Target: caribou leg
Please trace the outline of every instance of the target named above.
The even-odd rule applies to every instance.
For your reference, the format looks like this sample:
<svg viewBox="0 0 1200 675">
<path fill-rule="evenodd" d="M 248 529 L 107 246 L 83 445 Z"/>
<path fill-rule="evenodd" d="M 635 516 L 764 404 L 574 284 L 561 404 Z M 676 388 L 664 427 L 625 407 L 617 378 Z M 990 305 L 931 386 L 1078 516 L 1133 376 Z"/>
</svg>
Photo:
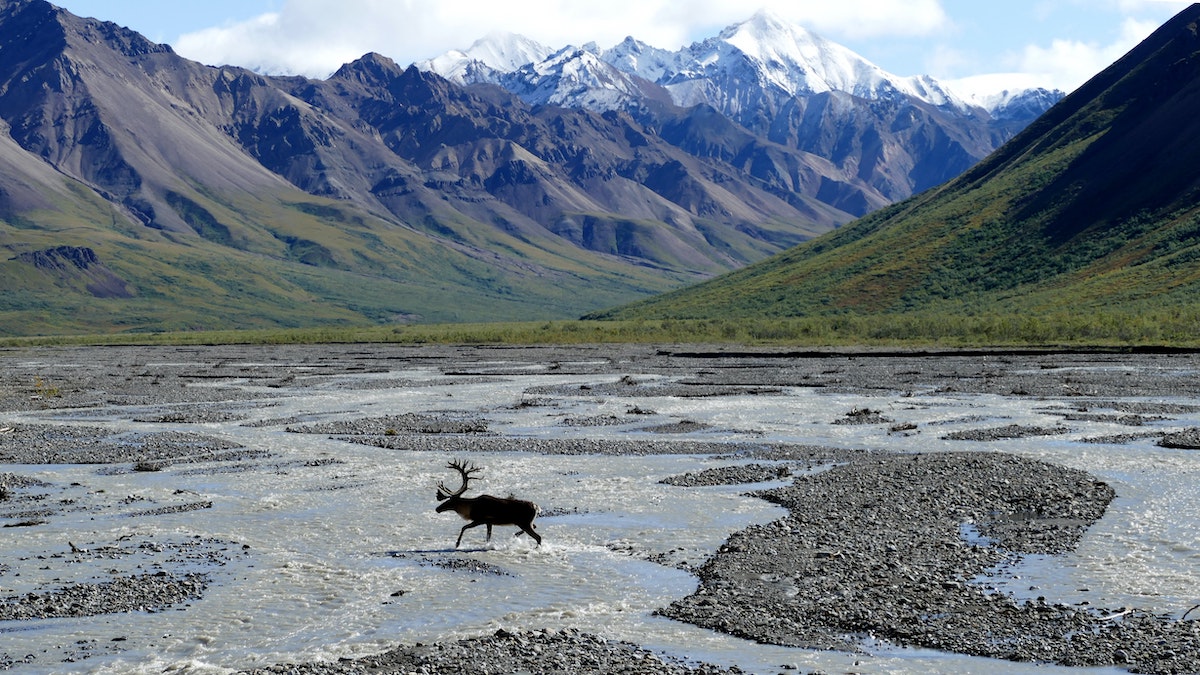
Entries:
<svg viewBox="0 0 1200 675">
<path fill-rule="evenodd" d="M 534 531 L 535 526 L 531 523 L 529 524 L 517 524 L 522 529 L 516 533 L 515 536 L 520 536 L 523 532 L 528 534 L 536 541 L 535 547 L 540 545 L 542 537 Z"/>
<path fill-rule="evenodd" d="M 485 523 L 478 521 L 474 521 L 462 526 L 464 527 L 460 530 L 460 534 L 457 541 L 456 540 L 455 548 L 458 548 L 464 535 L 466 530 L 480 525 L 484 525 Z M 489 531 L 491 526 L 489 524 Z"/>
</svg>

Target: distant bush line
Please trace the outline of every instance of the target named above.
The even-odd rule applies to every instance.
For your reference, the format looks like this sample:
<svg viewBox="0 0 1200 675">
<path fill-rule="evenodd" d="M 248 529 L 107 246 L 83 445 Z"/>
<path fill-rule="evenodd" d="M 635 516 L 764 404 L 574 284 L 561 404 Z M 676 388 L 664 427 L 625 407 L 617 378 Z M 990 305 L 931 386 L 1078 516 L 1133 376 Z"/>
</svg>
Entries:
<svg viewBox="0 0 1200 675">
<path fill-rule="evenodd" d="M 353 327 L 345 326 L 285 329 L 235 330 L 0 338 L 0 346 L 137 345 L 298 344 L 345 343 L 468 344 L 704 343 L 772 346 L 824 347 L 870 346 L 899 347 L 1147 347 L 1200 348 L 1200 309 L 1167 309 L 1138 314 L 1093 312 L 1085 314 L 1008 315 L 888 314 L 777 318 L 688 320 L 554 321 Z"/>
</svg>

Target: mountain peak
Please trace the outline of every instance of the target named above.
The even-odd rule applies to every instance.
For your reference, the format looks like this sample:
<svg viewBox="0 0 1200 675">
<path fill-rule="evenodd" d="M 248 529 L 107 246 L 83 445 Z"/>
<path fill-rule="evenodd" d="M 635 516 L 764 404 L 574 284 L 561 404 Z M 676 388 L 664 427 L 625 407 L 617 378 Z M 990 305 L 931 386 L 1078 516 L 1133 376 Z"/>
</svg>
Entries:
<svg viewBox="0 0 1200 675">
<path fill-rule="evenodd" d="M 776 96 L 810 95 L 839 91 L 872 101 L 908 96 L 929 104 L 967 114 L 976 106 L 995 112 L 986 101 L 1005 101 L 1020 93 L 1015 91 L 1003 99 L 991 97 L 965 99 L 939 80 L 923 75 L 904 77 L 891 74 L 846 47 L 826 39 L 768 9 L 761 9 L 745 20 L 727 26 L 719 34 L 676 51 L 657 48 L 629 36 L 609 49 L 601 50 L 593 43 L 564 49 L 592 52 L 617 70 L 666 87 L 677 105 L 689 106 L 706 102 L 728 112 L 720 100 L 713 100 L 714 87 L 708 79 L 725 77 L 728 82 L 740 81 L 773 90 Z M 525 66 L 533 66 L 533 72 L 544 72 L 554 65 L 541 63 L 550 59 L 561 65 L 563 49 L 553 49 L 519 34 L 495 31 L 481 38 L 465 50 L 453 50 L 414 65 L 425 71 L 432 71 L 459 85 L 484 82 L 506 86 L 520 80 L 511 76 Z M 608 96 L 600 92 L 586 100 L 607 100 Z"/>
<path fill-rule="evenodd" d="M 846 47 L 828 40 L 768 10 L 760 10 L 747 20 L 729 26 L 714 39 L 691 47 L 697 61 L 706 65 L 707 72 L 724 61 L 730 67 L 743 58 L 764 84 L 775 87 L 789 95 L 839 91 L 870 99 L 885 98 L 901 93 L 941 106 L 956 100 L 930 78 L 902 78 L 889 73 Z"/>
<path fill-rule="evenodd" d="M 872 315 L 890 311 L 928 316 L 970 308 L 979 315 L 1064 316 L 1095 311 L 1126 313 L 1142 322 L 1146 311 L 1193 307 L 1200 288 L 1200 239 L 1197 233 L 1196 207 L 1200 181 L 1191 164 L 1200 151 L 1200 7 L 1195 3 L 1033 122 L 1009 142 L 964 173 L 893 208 L 880 210 L 821 239 L 724 278 L 605 316 L 619 319 L 812 316 L 830 313 Z M 1027 98 L 1050 94 L 1033 90 Z"/>
<path fill-rule="evenodd" d="M 356 60 L 341 67 L 329 78 L 333 80 L 353 80 L 365 84 L 375 84 L 388 80 L 402 71 L 392 59 L 374 52 L 370 52 Z"/>
<path fill-rule="evenodd" d="M 82 18 L 42 0 L 33 0 L 27 3 L 16 2 L 18 10 L 23 7 L 34 11 L 44 17 L 47 10 L 62 28 L 69 44 L 83 52 L 91 52 L 98 47 L 102 50 L 110 49 L 128 57 L 138 57 L 156 54 L 174 54 L 173 49 L 168 45 L 153 42 L 134 30 L 109 21 L 104 21 Z"/>
<path fill-rule="evenodd" d="M 790 50 L 804 46 L 821 47 L 825 41 L 798 24 L 789 22 L 770 10 L 761 9 L 748 19 L 728 26 L 719 34 L 719 38 L 746 50 L 747 53 L 756 52 L 761 53 L 762 48 Z"/>
<path fill-rule="evenodd" d="M 527 63 L 545 58 L 552 50 L 536 41 L 519 34 L 503 31 L 494 31 L 473 43 L 466 53 L 472 58 L 492 68 L 503 71 L 511 71 Z"/>
<path fill-rule="evenodd" d="M 128 57 L 139 57 L 144 55 L 173 52 L 169 45 L 155 43 L 135 32 L 114 23 L 82 19 L 43 0 L 0 0 L 0 43 L 6 45 L 4 63 L 0 65 L 0 78 L 8 68 L 24 68 L 34 61 L 48 62 L 64 54 L 74 54 L 75 60 L 90 62 L 97 58 L 107 58 L 110 52 L 117 52 Z"/>
<path fill-rule="evenodd" d="M 434 72 L 449 80 L 461 84 L 494 80 L 496 75 L 512 72 L 527 64 L 541 62 L 556 51 L 522 35 L 501 31 L 494 31 L 475 41 L 467 50 L 452 50 L 434 58 L 416 64 L 420 69 Z"/>
<path fill-rule="evenodd" d="M 531 105 L 548 104 L 566 107 L 575 107 L 598 111 L 618 110 L 644 98 L 668 98 L 661 88 L 612 64 L 604 58 L 593 42 L 580 47 L 568 46 L 536 63 L 527 64 L 502 78 L 501 84 Z"/>
<path fill-rule="evenodd" d="M 657 82 L 676 67 L 677 59 L 676 53 L 654 47 L 628 35 L 624 40 L 608 50 L 601 51 L 601 58 L 622 71 L 636 75 L 653 82 Z"/>
</svg>

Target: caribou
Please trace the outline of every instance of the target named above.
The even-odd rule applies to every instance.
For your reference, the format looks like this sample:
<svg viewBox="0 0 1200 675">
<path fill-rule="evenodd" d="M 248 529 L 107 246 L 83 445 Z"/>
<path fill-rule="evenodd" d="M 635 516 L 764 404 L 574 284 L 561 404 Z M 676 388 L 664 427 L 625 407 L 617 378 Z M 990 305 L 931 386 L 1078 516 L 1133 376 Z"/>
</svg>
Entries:
<svg viewBox="0 0 1200 675">
<path fill-rule="evenodd" d="M 487 542 L 491 539 L 493 525 L 514 525 L 520 528 L 516 536 L 526 533 L 535 540 L 536 546 L 540 546 L 542 538 L 535 530 L 533 521 L 538 511 L 537 505 L 529 501 L 512 498 L 500 498 L 488 495 L 470 498 L 460 496 L 467 490 L 469 482 L 482 468 L 458 460 L 450 462 L 447 466 L 461 474 L 462 485 L 455 491 L 451 492 L 442 482 L 438 482 L 437 499 L 439 503 L 435 511 L 439 513 L 452 510 L 469 522 L 462 527 L 454 548 L 458 548 L 467 529 L 482 525 L 487 525 Z"/>
</svg>

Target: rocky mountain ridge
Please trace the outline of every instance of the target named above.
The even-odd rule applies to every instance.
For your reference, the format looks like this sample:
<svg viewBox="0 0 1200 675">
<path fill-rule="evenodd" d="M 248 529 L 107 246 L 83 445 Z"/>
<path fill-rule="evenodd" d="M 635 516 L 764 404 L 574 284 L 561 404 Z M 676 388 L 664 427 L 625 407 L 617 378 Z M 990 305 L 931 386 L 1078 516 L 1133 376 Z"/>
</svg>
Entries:
<svg viewBox="0 0 1200 675">
<path fill-rule="evenodd" d="M 729 78 L 725 71 L 741 71 L 749 81 L 792 97 L 838 91 L 871 101 L 905 95 L 935 106 L 947 106 L 964 112 L 977 107 L 990 114 L 1011 106 L 1014 99 L 1059 100 L 1064 94 L 1036 88 L 1018 91 L 996 91 L 994 96 L 968 99 L 927 74 L 903 77 L 891 74 L 846 47 L 826 39 L 767 10 L 760 10 L 747 20 L 730 25 L 715 36 L 672 51 L 649 45 L 631 36 L 605 50 L 593 42 L 554 49 L 518 34 L 497 32 L 482 37 L 465 50 L 453 50 L 414 65 L 460 84 L 487 82 L 519 90 L 521 82 L 565 70 L 577 73 L 588 72 L 595 79 L 590 88 L 613 87 L 618 94 L 628 81 L 615 81 L 614 75 L 600 77 L 606 65 L 629 78 L 636 77 L 666 87 L 676 105 L 711 104 L 720 109 L 719 98 L 733 96 L 708 83 L 715 78 Z M 570 85 L 552 95 L 527 93 L 521 97 L 531 103 L 612 109 L 611 102 L 593 106 L 570 95 Z M 631 98 L 622 98 L 620 105 L 635 103 Z"/>
<path fill-rule="evenodd" d="M 840 171 L 869 183 L 887 202 L 901 199 L 952 178 L 981 159 L 1063 97 L 1062 92 L 1039 89 L 1000 93 L 983 101 L 970 102 L 930 76 L 894 76 L 849 49 L 762 10 L 745 21 L 730 25 L 717 35 L 672 52 L 648 45 L 631 37 L 606 50 L 592 43 L 553 50 L 517 35 L 496 34 L 480 39 L 469 50 L 449 53 L 416 65 L 462 84 L 488 83 L 500 86 L 532 105 L 551 105 L 600 111 L 621 110 L 646 121 L 648 106 L 666 101 L 681 107 L 710 106 L 760 137 L 831 160 Z M 514 65 L 520 58 L 532 58 L 528 63 Z"/>
<path fill-rule="evenodd" d="M 1194 168 L 1200 153 L 1200 15 L 1200 4 L 1193 4 L 1174 17 L 1118 61 L 1073 92 L 983 161 L 945 184 L 885 208 L 827 235 L 711 281 L 593 316 L 609 318 L 720 319 L 825 315 L 875 317 L 881 314 L 904 315 L 916 324 L 935 318 L 969 317 L 1003 340 L 1009 323 L 1069 325 L 1085 340 L 1094 322 L 1120 327 L 1154 323 L 1154 317 L 1187 317 L 1179 325 L 1194 323 L 1200 277 L 1200 183 Z"/>
<path fill-rule="evenodd" d="M 602 110 L 530 104 L 501 86 L 466 85 L 369 53 L 324 80 L 264 76 L 240 67 L 204 67 L 115 24 L 75 16 L 43 0 L 0 0 L 0 238 L 0 333 L 301 325 L 326 322 L 445 321 L 565 318 L 690 283 L 748 264 L 864 215 L 973 160 L 1000 131 L 943 127 L 940 109 L 910 97 L 865 103 L 881 110 L 861 129 L 852 123 L 863 100 L 836 91 L 772 102 L 780 112 L 759 132 L 710 105 L 677 106 L 667 87 L 618 70 L 589 51 L 545 53 L 562 66 L 540 73 L 524 65 L 510 72 L 554 78 L 575 62 L 609 68 L 638 100 L 636 108 Z M 502 49 L 483 50 L 495 70 L 544 51 L 514 39 Z M 36 264 L 42 251 L 88 250 L 88 267 Z M 876 139 L 881 125 L 907 129 Z M 642 50 L 643 70 L 657 56 Z M 920 152 L 897 149 L 910 141 Z M 633 58 L 632 43 L 620 58 Z"/>
</svg>

